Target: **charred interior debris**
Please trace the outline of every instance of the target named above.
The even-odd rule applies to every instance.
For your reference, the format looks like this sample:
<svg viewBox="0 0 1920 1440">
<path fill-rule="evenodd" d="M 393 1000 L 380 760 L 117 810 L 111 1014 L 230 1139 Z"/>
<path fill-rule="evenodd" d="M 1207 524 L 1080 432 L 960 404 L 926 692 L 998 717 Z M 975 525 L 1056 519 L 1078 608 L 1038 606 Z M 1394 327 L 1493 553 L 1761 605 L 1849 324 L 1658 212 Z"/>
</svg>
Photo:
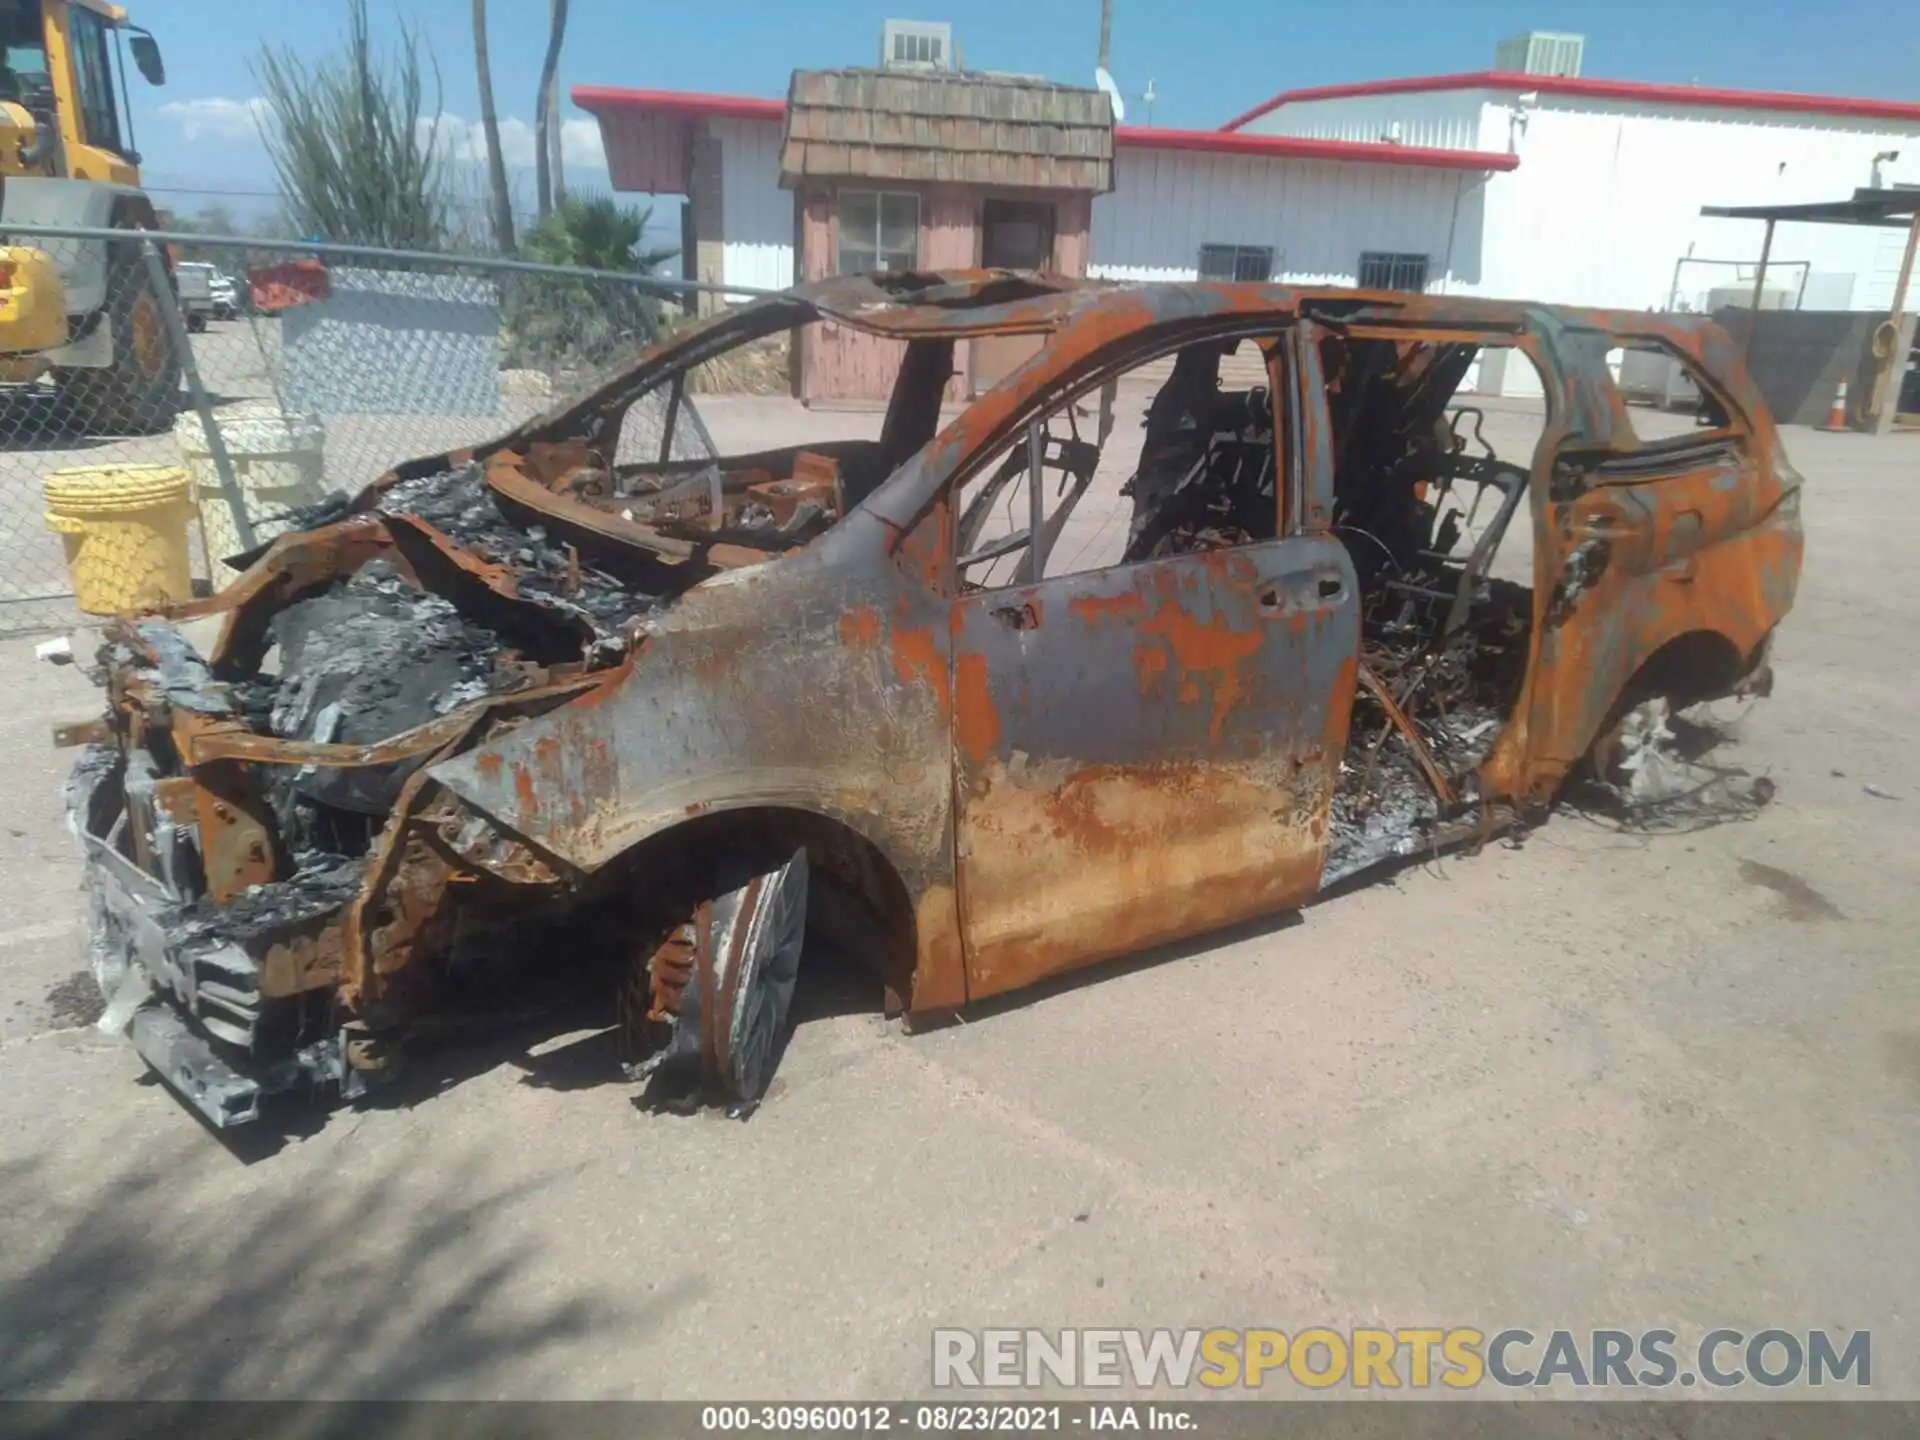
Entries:
<svg viewBox="0 0 1920 1440">
<path fill-rule="evenodd" d="M 398 484 L 381 497 L 382 513 L 416 517 L 484 562 L 511 572 L 518 593 L 553 609 L 582 618 L 602 641 L 617 635 L 623 624 L 648 608 L 658 596 L 637 582 L 611 576 L 550 540 L 546 528 L 536 523 L 515 524 L 503 508 L 499 494 L 485 485 L 481 466 L 477 463 Z"/>
<path fill-rule="evenodd" d="M 1439 841 L 1442 825 L 1480 817 L 1473 777 L 1519 698 L 1531 640 L 1532 588 L 1488 575 L 1490 565 L 1528 488 L 1530 456 L 1502 460 L 1485 440 L 1479 410 L 1452 404 L 1478 349 L 1470 345 L 1408 345 L 1333 336 L 1322 346 L 1336 446 L 1333 528 L 1346 544 L 1361 582 L 1362 674 L 1331 814 L 1331 837 L 1323 884 L 1332 884 L 1388 857 L 1412 855 Z"/>
</svg>

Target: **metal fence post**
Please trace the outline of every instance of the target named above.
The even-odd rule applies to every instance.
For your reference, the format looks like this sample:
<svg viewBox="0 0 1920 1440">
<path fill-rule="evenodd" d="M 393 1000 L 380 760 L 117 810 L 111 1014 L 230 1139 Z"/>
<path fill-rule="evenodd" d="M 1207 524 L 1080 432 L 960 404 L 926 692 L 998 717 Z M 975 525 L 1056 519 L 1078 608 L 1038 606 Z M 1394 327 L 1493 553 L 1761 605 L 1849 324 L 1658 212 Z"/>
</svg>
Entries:
<svg viewBox="0 0 1920 1440">
<path fill-rule="evenodd" d="M 215 466 L 222 496 L 230 508 L 235 530 L 246 549 L 254 548 L 256 539 L 225 443 L 215 418 L 194 357 L 189 333 L 177 307 L 175 294 L 158 247 L 151 237 L 141 238 L 142 255 L 151 288 L 169 334 L 170 342 L 180 357 L 183 376 L 206 435 L 209 453 Z M 218 557 L 208 556 L 209 564 L 216 564 Z"/>
</svg>

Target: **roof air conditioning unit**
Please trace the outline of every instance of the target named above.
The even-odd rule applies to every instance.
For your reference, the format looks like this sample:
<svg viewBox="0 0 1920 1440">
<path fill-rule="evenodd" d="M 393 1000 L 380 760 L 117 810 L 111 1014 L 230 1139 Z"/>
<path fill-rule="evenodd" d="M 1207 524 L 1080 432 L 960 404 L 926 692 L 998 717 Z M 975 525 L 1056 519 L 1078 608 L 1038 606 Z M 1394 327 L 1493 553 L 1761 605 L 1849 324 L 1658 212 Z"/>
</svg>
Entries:
<svg viewBox="0 0 1920 1440">
<path fill-rule="evenodd" d="M 1584 49 L 1584 36 L 1570 33 L 1532 31 L 1497 42 L 1494 67 L 1498 71 L 1572 77 L 1580 76 Z"/>
<path fill-rule="evenodd" d="M 925 71 L 945 71 L 952 68 L 952 27 L 950 23 L 887 19 L 883 24 L 880 53 L 880 68 Z"/>
</svg>

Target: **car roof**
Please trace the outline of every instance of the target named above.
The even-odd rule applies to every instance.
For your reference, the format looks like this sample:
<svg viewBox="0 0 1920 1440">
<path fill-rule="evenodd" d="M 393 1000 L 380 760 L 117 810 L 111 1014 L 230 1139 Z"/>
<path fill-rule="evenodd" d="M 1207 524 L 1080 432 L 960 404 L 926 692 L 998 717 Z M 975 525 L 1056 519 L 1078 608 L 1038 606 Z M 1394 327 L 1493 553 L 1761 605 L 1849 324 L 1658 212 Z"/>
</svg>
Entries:
<svg viewBox="0 0 1920 1440">
<path fill-rule="evenodd" d="M 973 269 L 838 276 L 803 284 L 773 298 L 803 303 L 824 316 L 871 333 L 900 338 L 1047 332 L 1097 313 L 1133 321 L 1117 329 L 1203 314 L 1300 315 L 1332 323 L 1449 324 L 1516 332 L 1531 329 L 1589 329 L 1626 336 L 1687 336 L 1712 327 L 1708 318 L 1589 308 L 1458 295 L 1225 281 L 1132 282 L 1077 278 L 1023 271 Z"/>
</svg>

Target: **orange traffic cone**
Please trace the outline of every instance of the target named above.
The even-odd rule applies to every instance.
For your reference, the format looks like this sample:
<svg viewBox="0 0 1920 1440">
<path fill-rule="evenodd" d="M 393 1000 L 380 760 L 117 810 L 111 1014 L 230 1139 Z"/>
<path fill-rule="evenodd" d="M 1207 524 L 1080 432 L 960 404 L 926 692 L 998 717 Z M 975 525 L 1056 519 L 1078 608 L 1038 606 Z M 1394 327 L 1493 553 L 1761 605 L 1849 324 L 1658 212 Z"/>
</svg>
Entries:
<svg viewBox="0 0 1920 1440">
<path fill-rule="evenodd" d="M 1838 383 L 1826 423 L 1820 429 L 1830 432 L 1846 431 L 1851 428 L 1848 422 L 1847 409 L 1848 386 L 1844 377 Z"/>
</svg>

